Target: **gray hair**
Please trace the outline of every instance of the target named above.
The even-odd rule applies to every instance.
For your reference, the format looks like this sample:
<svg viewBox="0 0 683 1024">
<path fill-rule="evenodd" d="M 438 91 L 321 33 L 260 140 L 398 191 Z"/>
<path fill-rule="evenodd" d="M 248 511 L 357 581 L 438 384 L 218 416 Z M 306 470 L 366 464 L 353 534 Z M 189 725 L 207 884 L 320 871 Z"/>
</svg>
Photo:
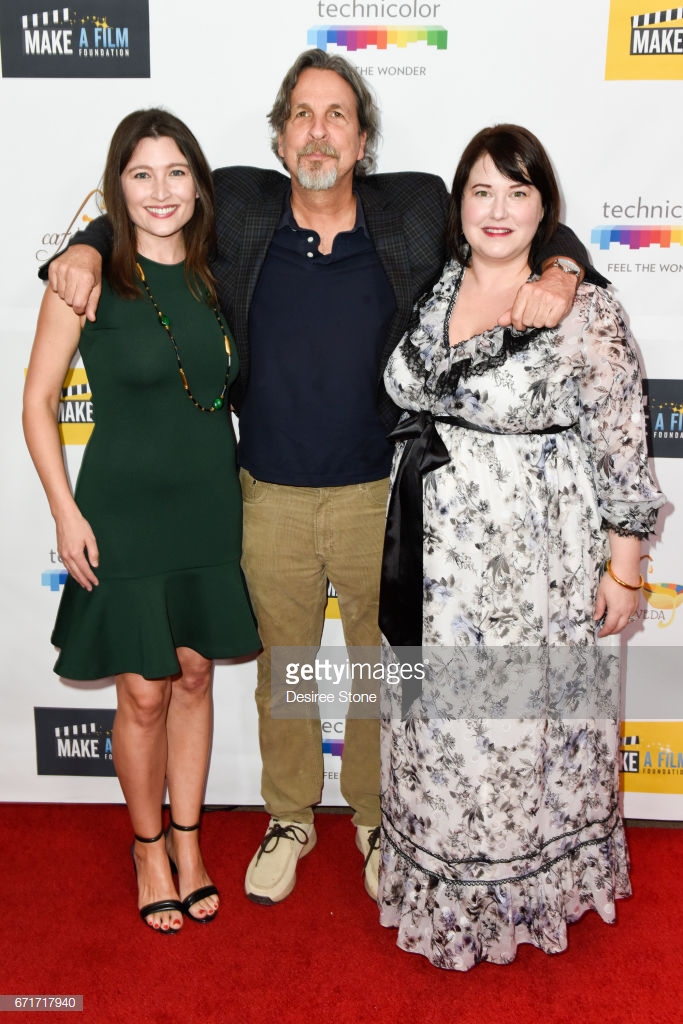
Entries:
<svg viewBox="0 0 683 1024">
<path fill-rule="evenodd" d="M 360 131 L 366 134 L 366 139 L 363 158 L 356 163 L 355 174 L 362 175 L 370 173 L 375 169 L 377 147 L 380 139 L 380 114 L 372 93 L 356 67 L 340 55 L 329 54 L 319 48 L 303 51 L 285 75 L 268 118 L 272 133 L 271 148 L 280 161 L 285 164 L 278 152 L 278 138 L 283 132 L 291 111 L 291 95 L 301 73 L 309 68 L 332 71 L 338 74 L 351 88 L 355 96 Z"/>
</svg>

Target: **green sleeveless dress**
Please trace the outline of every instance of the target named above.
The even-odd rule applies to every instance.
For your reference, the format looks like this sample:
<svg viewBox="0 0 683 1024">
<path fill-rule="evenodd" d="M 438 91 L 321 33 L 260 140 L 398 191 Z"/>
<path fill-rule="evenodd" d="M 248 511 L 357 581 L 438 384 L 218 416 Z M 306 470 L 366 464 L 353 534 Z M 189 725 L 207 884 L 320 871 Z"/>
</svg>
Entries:
<svg viewBox="0 0 683 1024">
<path fill-rule="evenodd" d="M 260 644 L 241 571 L 242 510 L 233 429 L 227 407 L 209 414 L 192 404 L 181 383 L 174 349 L 146 293 L 131 301 L 117 296 L 105 283 L 95 323 L 86 322 L 79 346 L 93 397 L 95 427 L 83 457 L 75 491 L 76 502 L 94 531 L 100 553 L 99 584 L 89 593 L 67 577 L 51 642 L 61 649 L 54 671 L 69 679 L 88 680 L 128 672 L 155 679 L 179 672 L 175 648 L 184 645 L 211 659 L 237 657 L 258 650 Z M 139 258 L 157 306 L 169 319 L 190 389 L 199 403 L 208 408 L 222 390 L 227 365 L 224 338 L 211 308 L 193 297 L 185 281 L 184 264 L 164 265 Z M 231 383 L 238 371 L 236 346 L 232 345 Z"/>
</svg>

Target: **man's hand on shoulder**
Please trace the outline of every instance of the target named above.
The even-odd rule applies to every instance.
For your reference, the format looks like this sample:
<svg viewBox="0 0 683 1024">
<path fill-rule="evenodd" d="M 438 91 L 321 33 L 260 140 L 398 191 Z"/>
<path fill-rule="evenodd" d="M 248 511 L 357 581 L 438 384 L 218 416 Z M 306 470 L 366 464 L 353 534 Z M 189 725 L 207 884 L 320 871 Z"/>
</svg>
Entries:
<svg viewBox="0 0 683 1024">
<path fill-rule="evenodd" d="M 85 314 L 88 320 L 95 321 L 97 307 L 101 292 L 102 268 L 102 259 L 97 250 L 88 245 L 79 244 L 71 246 L 60 256 L 53 260 L 48 269 L 48 279 L 50 287 L 79 315 Z"/>
<path fill-rule="evenodd" d="M 548 266 L 539 280 L 525 283 L 518 292 L 513 306 L 500 317 L 497 323 L 501 326 L 512 326 L 517 330 L 522 331 L 527 328 L 554 327 L 566 317 L 572 308 L 579 280 L 575 274 L 568 273 L 557 266 Z"/>
</svg>

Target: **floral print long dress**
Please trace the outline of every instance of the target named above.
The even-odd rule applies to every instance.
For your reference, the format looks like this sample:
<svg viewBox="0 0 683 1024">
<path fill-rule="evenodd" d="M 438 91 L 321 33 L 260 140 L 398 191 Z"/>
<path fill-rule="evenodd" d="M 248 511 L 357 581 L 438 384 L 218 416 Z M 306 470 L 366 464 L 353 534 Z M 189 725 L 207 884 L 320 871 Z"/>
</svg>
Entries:
<svg viewBox="0 0 683 1024">
<path fill-rule="evenodd" d="M 437 417 L 458 417 L 468 425 L 436 423 L 451 461 L 423 477 L 423 645 L 432 650 L 497 648 L 509 653 L 595 650 L 594 602 L 607 551 L 607 527 L 625 535 L 648 535 L 664 500 L 648 471 L 639 366 L 620 306 L 604 288 L 580 284 L 573 310 L 558 328 L 521 335 L 495 328 L 451 348 L 448 341 L 449 320 L 463 271 L 450 262 L 430 296 L 416 309 L 415 322 L 390 359 L 385 374 L 386 388 L 397 405 L 410 412 L 427 410 Z M 552 954 L 567 948 L 567 926 L 592 907 L 607 922 L 615 921 L 615 900 L 630 894 L 626 843 L 618 803 L 618 700 L 607 713 L 578 711 L 571 715 L 505 713 L 509 695 L 503 657 L 489 675 L 482 699 L 497 702 L 496 713 L 421 715 L 395 707 L 382 720 L 382 788 L 383 830 L 379 898 L 382 925 L 398 928 L 398 945 L 444 968 L 467 970 L 482 960 L 508 964 L 524 941 Z M 404 444 L 398 445 L 392 475 L 394 479 Z M 434 685 L 443 698 L 443 676 Z M 449 680 L 456 696 L 460 678 Z"/>
</svg>

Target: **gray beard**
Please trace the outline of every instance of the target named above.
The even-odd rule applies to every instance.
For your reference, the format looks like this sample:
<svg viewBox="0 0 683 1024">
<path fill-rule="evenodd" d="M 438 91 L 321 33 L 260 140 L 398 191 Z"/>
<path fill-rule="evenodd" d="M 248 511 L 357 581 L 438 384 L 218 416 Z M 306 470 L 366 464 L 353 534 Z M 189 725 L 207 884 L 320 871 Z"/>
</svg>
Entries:
<svg viewBox="0 0 683 1024">
<path fill-rule="evenodd" d="M 297 179 L 302 188 L 313 191 L 321 191 L 330 189 L 336 184 L 337 176 L 337 169 L 336 165 L 326 169 L 320 168 L 319 169 L 304 167 L 300 160 L 297 166 Z"/>
</svg>

